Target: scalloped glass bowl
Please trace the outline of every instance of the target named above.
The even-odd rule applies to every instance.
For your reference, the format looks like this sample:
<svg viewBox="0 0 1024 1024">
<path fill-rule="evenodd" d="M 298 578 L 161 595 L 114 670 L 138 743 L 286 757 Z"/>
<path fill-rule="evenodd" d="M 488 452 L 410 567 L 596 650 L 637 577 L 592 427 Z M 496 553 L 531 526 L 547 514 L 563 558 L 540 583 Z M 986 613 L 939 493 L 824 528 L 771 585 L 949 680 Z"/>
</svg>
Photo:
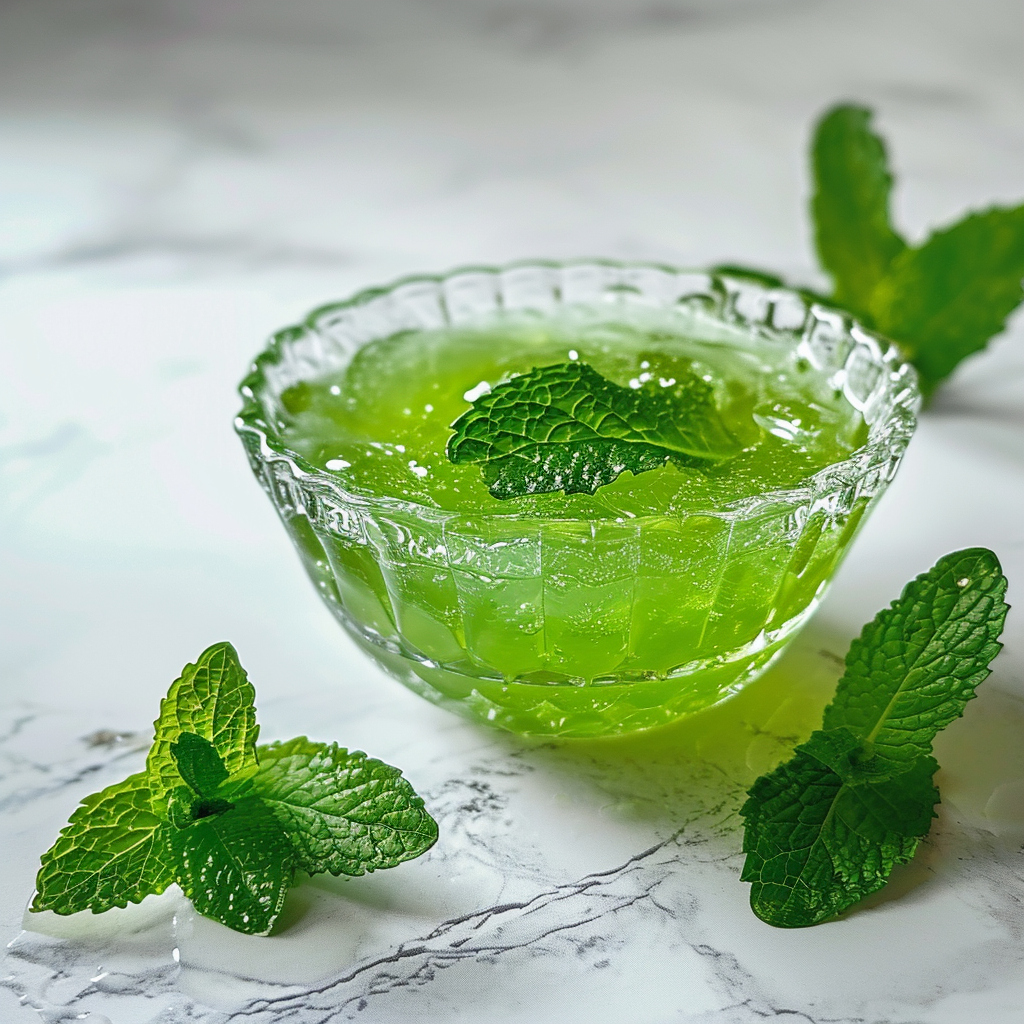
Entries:
<svg viewBox="0 0 1024 1024">
<path fill-rule="evenodd" d="M 277 333 L 239 388 L 245 403 L 235 423 L 255 474 L 276 508 L 324 602 L 361 648 L 414 692 L 457 713 L 520 733 L 571 736 L 608 735 L 656 727 L 710 707 L 762 672 L 815 608 L 866 514 L 893 478 L 914 428 L 919 396 L 915 374 L 891 345 L 834 311 L 808 302 L 793 292 L 723 277 L 651 265 L 581 262 L 464 269 L 443 276 L 411 278 L 314 311 L 304 323 Z M 682 323 L 691 334 L 726 344 L 739 328 L 749 346 L 787 346 L 826 377 L 866 421 L 868 441 L 851 455 L 792 488 L 684 514 L 592 521 L 509 514 L 466 514 L 347 491 L 337 475 L 315 467 L 287 448 L 279 433 L 282 393 L 293 385 L 342 370 L 362 345 L 403 332 L 499 322 L 506 317 L 548 318 L 579 309 L 608 323 L 627 322 L 641 307 Z M 559 559 L 572 560 L 573 572 L 559 573 Z"/>
</svg>

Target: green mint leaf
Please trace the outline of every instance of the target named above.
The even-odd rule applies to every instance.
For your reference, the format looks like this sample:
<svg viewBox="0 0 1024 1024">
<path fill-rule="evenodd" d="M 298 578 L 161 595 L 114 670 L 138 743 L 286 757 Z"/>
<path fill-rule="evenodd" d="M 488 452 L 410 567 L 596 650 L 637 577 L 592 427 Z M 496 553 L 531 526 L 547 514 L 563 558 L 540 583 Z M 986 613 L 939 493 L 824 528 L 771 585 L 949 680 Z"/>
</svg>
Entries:
<svg viewBox="0 0 1024 1024">
<path fill-rule="evenodd" d="M 866 782 L 848 782 L 830 765 L 838 750 L 819 733 L 796 750 L 793 758 L 755 783 L 741 812 L 747 822 L 743 850 L 747 855 L 741 879 L 752 883 L 751 906 L 759 918 L 777 927 L 802 927 L 826 921 L 882 887 L 896 865 L 909 861 L 929 827 L 939 795 L 931 780 L 938 764 L 930 757 L 921 758 L 910 770 L 894 778 Z"/>
<path fill-rule="evenodd" d="M 254 789 L 276 816 L 292 843 L 298 867 L 311 874 L 323 872 L 352 875 L 389 867 L 422 854 L 437 841 L 438 826 L 399 770 L 358 752 L 350 752 L 334 744 L 319 744 L 302 737 L 259 748 L 260 770 L 253 779 Z"/>
<path fill-rule="evenodd" d="M 162 892 L 175 880 L 165 839 L 170 827 L 153 812 L 149 783 L 145 773 L 139 773 L 86 798 L 74 813 L 54 844 L 43 856 L 36 883 L 37 891 L 31 906 L 32 911 L 49 910 L 64 916 L 89 909 L 95 913 L 140 902 L 145 896 Z"/>
<path fill-rule="evenodd" d="M 280 913 L 295 871 L 295 864 L 290 841 L 272 811 L 258 798 L 250 796 L 241 799 L 229 810 L 200 818 L 180 828 L 171 827 L 168 834 L 168 845 L 175 867 L 175 879 L 198 912 L 240 932 L 258 935 L 268 935 Z"/>
<path fill-rule="evenodd" d="M 183 778 L 171 749 L 188 732 L 210 742 L 229 776 L 255 770 L 257 763 L 255 746 L 259 730 L 255 718 L 255 692 L 239 662 L 237 654 L 229 643 L 218 643 L 205 650 L 194 664 L 186 665 L 161 704 L 160 716 L 154 724 L 155 738 L 147 760 L 147 766 L 154 798 L 154 807 L 159 809 Z"/>
<path fill-rule="evenodd" d="M 692 372 L 666 388 L 656 384 L 635 389 L 616 385 L 582 362 L 572 362 L 536 368 L 499 385 L 476 400 L 470 409 L 455 421 L 446 452 L 452 463 L 479 463 L 491 495 L 500 499 L 554 491 L 592 494 L 627 470 L 635 474 L 662 467 L 669 459 L 688 465 L 719 461 L 737 454 L 742 446 L 727 428 L 714 403 L 712 387 Z"/>
<path fill-rule="evenodd" d="M 180 829 L 185 828 L 195 821 L 231 810 L 236 805 L 223 797 L 212 797 L 198 796 L 188 786 L 180 786 L 170 794 L 167 805 L 167 817 L 171 824 Z"/>
<path fill-rule="evenodd" d="M 229 774 L 223 762 L 212 743 L 196 733 L 182 732 L 177 740 L 171 742 L 169 749 L 180 775 L 192 790 L 200 796 L 212 796 L 228 778 Z"/>
<path fill-rule="evenodd" d="M 889 199 L 893 180 L 889 171 L 884 143 L 870 128 L 871 112 L 860 106 L 840 105 L 827 112 L 817 124 L 812 144 L 812 162 L 815 190 L 811 203 L 816 247 L 822 265 L 834 279 L 834 301 L 863 316 L 871 311 L 873 293 L 894 260 L 907 246 L 889 223 Z"/>
<path fill-rule="evenodd" d="M 300 738 L 260 749 L 266 761 L 261 767 L 257 755 L 254 692 L 229 643 L 212 646 L 174 682 L 163 702 L 146 770 L 85 799 L 42 861 L 32 910 L 71 914 L 86 909 L 98 912 L 135 903 L 177 881 L 198 912 L 244 933 L 266 935 L 273 929 L 297 870 L 355 875 L 392 866 L 423 853 L 437 840 L 437 825 L 400 771 L 362 754 Z"/>
<path fill-rule="evenodd" d="M 815 732 L 804 746 L 817 760 L 826 765 L 845 782 L 855 783 L 886 781 L 902 771 L 894 773 L 888 766 L 879 764 L 868 753 L 864 743 L 853 731 L 845 727 L 838 727 Z"/>
<path fill-rule="evenodd" d="M 931 781 L 938 766 L 930 752 L 936 733 L 961 715 L 1000 647 L 999 638 L 1008 608 L 1004 599 L 1006 583 L 995 555 L 985 548 L 972 548 L 946 555 L 929 571 L 908 584 L 899 598 L 877 615 L 852 644 L 834 700 L 824 711 L 824 728 L 795 750 L 793 758 L 755 783 L 741 811 L 745 821 L 743 880 L 752 882 L 751 906 L 768 923 L 786 927 L 808 926 L 830 918 L 885 884 L 894 866 L 908 860 L 929 827 L 938 794 Z"/>
<path fill-rule="evenodd" d="M 236 805 L 223 795 L 247 795 L 251 790 L 248 771 L 238 773 L 227 788 L 224 784 L 229 780 L 228 772 L 212 743 L 194 733 L 183 732 L 177 741 L 171 743 L 170 752 L 186 785 L 178 787 L 171 792 L 168 803 L 168 818 L 175 826 L 182 828 L 194 821 L 230 810 Z"/>
<path fill-rule="evenodd" d="M 869 308 L 877 328 L 900 344 L 919 372 L 923 391 L 928 396 L 964 358 L 984 348 L 990 338 L 1004 330 L 1005 319 L 1024 299 L 1021 283 L 1024 276 L 1024 205 L 1013 208 L 994 208 L 970 215 L 951 227 L 934 233 L 920 248 L 905 251 L 893 263 L 872 297 Z"/>
<path fill-rule="evenodd" d="M 935 734 L 963 713 L 978 684 L 989 675 L 989 664 L 1001 647 L 999 640 L 1008 608 L 1004 600 L 1007 584 L 995 554 L 985 548 L 974 548 L 947 554 L 929 571 L 908 584 L 899 599 L 877 615 L 852 644 L 834 700 L 824 712 L 824 729 L 848 728 L 864 743 L 875 770 L 896 774 L 912 767 L 920 757 L 929 754 Z"/>
</svg>

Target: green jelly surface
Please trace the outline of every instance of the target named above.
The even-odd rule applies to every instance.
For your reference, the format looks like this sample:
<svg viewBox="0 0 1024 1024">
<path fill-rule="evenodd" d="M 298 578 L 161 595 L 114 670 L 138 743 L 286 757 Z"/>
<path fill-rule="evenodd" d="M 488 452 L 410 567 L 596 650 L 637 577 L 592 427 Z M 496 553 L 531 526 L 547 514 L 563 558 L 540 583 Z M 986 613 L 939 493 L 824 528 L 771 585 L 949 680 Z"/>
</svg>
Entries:
<svg viewBox="0 0 1024 1024">
<path fill-rule="evenodd" d="M 337 531 L 293 520 L 292 529 L 311 575 L 341 620 L 386 667 L 431 700 L 516 731 L 568 735 L 599 735 L 655 726 L 715 703 L 765 666 L 812 607 L 857 527 L 865 503 L 809 515 L 793 497 L 766 502 L 755 514 L 734 511 L 742 500 L 799 485 L 817 471 L 848 456 L 867 439 L 863 419 L 822 374 L 794 355 L 792 342 L 759 340 L 721 327 L 698 338 L 646 323 L 511 320 L 477 328 L 401 334 L 364 345 L 344 370 L 285 390 L 279 427 L 288 446 L 360 497 L 390 499 L 362 518 L 359 530 Z M 452 423 L 484 389 L 534 367 L 578 359 L 622 386 L 669 386 L 681 371 L 695 369 L 713 384 L 718 409 L 745 446 L 739 455 L 707 470 L 666 466 L 637 476 L 627 472 L 593 495 L 540 494 L 502 501 L 490 496 L 477 465 L 452 465 L 444 454 Z"/>
</svg>

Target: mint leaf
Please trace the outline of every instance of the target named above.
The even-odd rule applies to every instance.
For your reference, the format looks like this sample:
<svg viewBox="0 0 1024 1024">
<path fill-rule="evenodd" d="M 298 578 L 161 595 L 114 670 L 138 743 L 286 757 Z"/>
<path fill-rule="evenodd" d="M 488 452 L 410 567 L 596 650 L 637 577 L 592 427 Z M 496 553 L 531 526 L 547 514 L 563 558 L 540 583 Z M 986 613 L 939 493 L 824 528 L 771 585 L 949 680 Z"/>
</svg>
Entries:
<svg viewBox="0 0 1024 1024">
<path fill-rule="evenodd" d="M 222 760 L 211 742 L 192 732 L 183 732 L 176 741 L 171 742 L 169 750 L 182 778 L 195 793 L 204 796 L 212 796 L 229 776 Z"/>
<path fill-rule="evenodd" d="M 1004 330 L 1006 318 L 1024 301 L 1024 206 L 996 207 L 968 215 L 955 224 L 933 233 L 922 245 L 910 248 L 890 222 L 889 205 L 893 182 L 883 140 L 871 130 L 871 110 L 857 105 L 839 105 L 826 112 L 816 126 L 810 151 L 814 184 L 811 206 L 815 243 L 820 263 L 833 280 L 833 295 L 826 299 L 803 287 L 794 289 L 806 299 L 840 307 L 893 340 L 918 371 L 923 396 L 927 400 L 963 359 L 983 349 L 990 339 Z M 783 280 L 766 270 L 738 265 L 720 265 L 711 271 L 777 288 Z"/>
<path fill-rule="evenodd" d="M 852 784 L 890 780 L 895 773 L 885 766 L 879 765 L 876 760 L 868 755 L 864 743 L 853 731 L 845 727 L 817 730 L 803 746 L 819 761 L 827 766 L 843 780 Z"/>
<path fill-rule="evenodd" d="M 162 702 L 160 716 L 154 724 L 155 738 L 147 760 L 147 768 L 156 806 L 162 804 L 180 783 L 182 777 L 170 747 L 185 733 L 192 733 L 210 743 L 229 775 L 254 771 L 257 766 L 255 746 L 259 731 L 255 717 L 255 692 L 239 662 L 235 649 L 227 642 L 213 645 L 202 653 L 195 664 L 186 665 Z"/>
<path fill-rule="evenodd" d="M 811 204 L 816 246 L 821 263 L 834 280 L 834 301 L 863 316 L 871 311 L 873 291 L 887 272 L 891 263 L 907 246 L 889 223 L 889 201 L 893 180 L 888 168 L 885 148 L 881 138 L 870 130 L 871 112 L 867 108 L 842 104 L 827 112 L 817 124 L 812 144 L 812 164 L 815 189 Z"/>
<path fill-rule="evenodd" d="M 179 829 L 186 828 L 195 821 L 230 810 L 235 806 L 232 802 L 222 798 L 198 796 L 188 786 L 180 786 L 170 794 L 167 804 L 167 817 L 170 823 Z"/>
<path fill-rule="evenodd" d="M 51 848 L 43 856 L 36 882 L 37 891 L 31 906 L 32 911 L 50 910 L 63 915 L 89 910 L 95 913 L 140 902 L 147 895 L 161 893 L 175 880 L 165 839 L 171 828 L 153 812 L 149 784 L 145 773 L 139 773 L 85 798 Z"/>
<path fill-rule="evenodd" d="M 793 759 L 756 781 L 741 812 L 747 821 L 743 849 L 747 856 L 740 879 L 751 882 L 751 907 L 760 919 L 778 927 L 801 927 L 825 921 L 884 886 L 894 866 L 909 861 L 929 827 L 939 795 L 931 780 L 937 765 L 932 758 L 922 758 L 911 770 L 895 778 L 869 782 L 847 782 L 828 762 L 836 752 L 828 746 L 822 751 L 820 733 L 795 751 Z"/>
<path fill-rule="evenodd" d="M 335 744 L 319 744 L 302 737 L 259 748 L 260 770 L 253 780 L 254 789 L 275 815 L 291 841 L 298 867 L 307 872 L 355 875 L 392 866 L 422 854 L 437 841 L 438 826 L 399 770 L 357 751 L 351 753 Z"/>
<path fill-rule="evenodd" d="M 248 934 L 268 935 L 278 917 L 297 870 L 356 875 L 394 865 L 423 853 L 437 840 L 437 826 L 401 772 L 363 754 L 301 738 L 260 748 L 266 763 L 259 765 L 253 691 L 231 645 L 222 642 L 204 651 L 195 664 L 187 665 L 164 699 L 145 771 L 86 799 L 42 860 L 31 910 L 70 914 L 87 909 L 97 912 L 139 901 L 177 881 L 198 912 Z"/>
<path fill-rule="evenodd" d="M 1006 582 L 993 552 L 975 547 L 947 555 L 907 586 L 899 599 L 877 615 L 852 645 L 834 699 L 824 712 L 824 728 L 796 749 L 791 760 L 755 782 L 741 811 L 745 821 L 743 880 L 752 882 L 751 905 L 758 917 L 785 928 L 814 924 L 833 916 L 885 884 L 894 866 L 908 860 L 927 831 L 939 795 L 931 780 L 938 766 L 931 754 L 932 741 L 939 730 L 961 715 L 1000 647 L 999 638 L 1007 614 Z"/>
<path fill-rule="evenodd" d="M 1005 319 L 1024 299 L 1021 282 L 1024 277 L 1024 205 L 1012 208 L 994 208 L 970 215 L 953 226 L 935 233 L 919 248 L 905 251 L 894 262 L 872 296 L 868 307 L 878 329 L 898 342 L 918 370 L 926 396 L 966 357 L 984 348 L 990 338 L 1004 330 Z"/>
<path fill-rule="evenodd" d="M 910 249 L 889 222 L 889 198 L 893 180 L 888 168 L 884 144 L 870 129 L 871 111 L 862 107 L 844 105 L 832 109 L 818 123 L 811 149 L 816 190 L 811 203 L 819 259 L 834 281 L 833 300 L 897 342 L 918 371 L 926 399 L 964 358 L 984 348 L 990 338 L 1004 330 L 1006 317 L 1024 300 L 1024 206 L 992 209 L 970 215 L 950 227 L 934 233 L 923 245 Z"/>
<path fill-rule="evenodd" d="M 1007 583 L 995 554 L 984 548 L 972 548 L 946 555 L 929 571 L 908 584 L 898 599 L 875 617 L 851 645 L 834 700 L 825 710 L 823 723 L 825 730 L 846 727 L 858 735 L 877 770 L 896 774 L 910 768 L 918 758 L 931 752 L 932 740 L 939 731 L 962 714 L 976 687 L 990 674 L 989 664 L 1001 648 L 999 641 L 1008 609 L 1004 599 Z"/>
<path fill-rule="evenodd" d="M 198 912 L 238 931 L 258 935 L 268 935 L 280 913 L 295 870 L 291 844 L 275 816 L 260 799 L 250 796 L 240 799 L 230 810 L 203 817 L 183 827 L 170 829 L 168 845 L 175 865 L 175 879 Z"/>
<path fill-rule="evenodd" d="M 742 446 L 727 428 L 714 403 L 712 387 L 693 372 L 680 377 L 669 387 L 649 384 L 637 389 L 616 385 L 582 362 L 570 362 L 537 368 L 501 384 L 475 400 L 471 408 L 454 422 L 446 453 L 453 463 L 479 463 L 491 495 L 500 499 L 554 491 L 592 494 L 627 470 L 635 474 L 659 468 L 670 460 L 686 465 L 720 461 L 738 453 Z"/>
<path fill-rule="evenodd" d="M 224 765 L 212 744 L 196 734 L 185 732 L 170 747 L 171 753 L 187 786 L 179 786 L 170 794 L 168 809 L 170 821 L 179 828 L 185 827 L 193 821 L 232 809 L 235 805 L 224 796 L 224 783 L 230 778 Z M 230 789 L 233 794 L 245 792 L 252 788 L 248 784 L 248 774 L 243 772 L 236 776 Z"/>
</svg>

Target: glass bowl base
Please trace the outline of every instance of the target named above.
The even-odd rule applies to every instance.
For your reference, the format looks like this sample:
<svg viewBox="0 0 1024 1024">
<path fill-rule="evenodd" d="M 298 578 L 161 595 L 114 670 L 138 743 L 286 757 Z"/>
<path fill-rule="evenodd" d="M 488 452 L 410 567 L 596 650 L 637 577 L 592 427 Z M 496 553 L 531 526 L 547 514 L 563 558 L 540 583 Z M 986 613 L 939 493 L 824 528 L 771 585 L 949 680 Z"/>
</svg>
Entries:
<svg viewBox="0 0 1024 1024">
<path fill-rule="evenodd" d="M 392 677 L 423 698 L 462 717 L 522 735 L 574 738 L 608 737 L 658 728 L 708 709 L 729 698 L 769 668 L 813 611 L 810 607 L 804 614 L 790 621 L 764 645 L 717 663 L 704 664 L 653 679 L 570 683 L 514 681 L 468 673 L 406 653 L 391 641 L 364 632 L 342 616 L 337 616 L 358 646 Z"/>
</svg>

